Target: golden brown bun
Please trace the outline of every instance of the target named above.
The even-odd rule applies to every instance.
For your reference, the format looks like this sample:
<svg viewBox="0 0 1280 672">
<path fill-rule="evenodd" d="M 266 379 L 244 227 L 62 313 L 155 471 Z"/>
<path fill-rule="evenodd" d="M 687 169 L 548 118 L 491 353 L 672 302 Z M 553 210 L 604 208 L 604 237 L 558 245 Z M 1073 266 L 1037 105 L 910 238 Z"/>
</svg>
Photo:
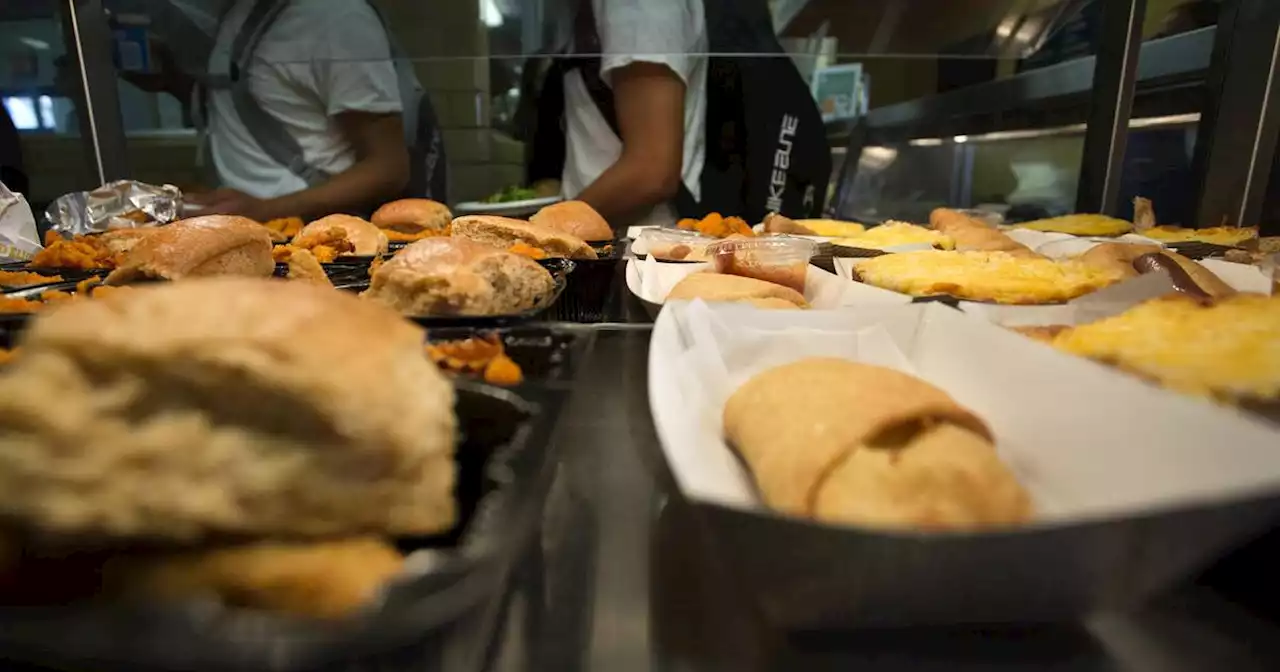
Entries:
<svg viewBox="0 0 1280 672">
<path fill-rule="evenodd" d="M 938 208 L 931 212 L 930 223 L 934 229 L 950 236 L 955 240 L 955 251 L 1002 251 L 1017 257 L 1030 258 L 1044 258 L 1029 248 L 1017 242 L 1008 236 L 983 222 L 957 211 L 945 208 Z"/>
<path fill-rule="evenodd" d="M 937 529 L 1012 523 L 1026 518 L 1030 508 L 1027 496 L 995 454 L 989 430 L 981 420 L 942 391 L 917 378 L 893 370 L 832 358 L 811 358 L 766 370 L 747 381 L 730 396 L 723 413 L 725 437 L 747 463 L 767 504 L 788 514 L 864 525 Z"/>
<path fill-rule="evenodd" d="M 1080 261 L 1097 267 L 1111 269 L 1127 278 L 1137 277 L 1140 273 L 1134 268 L 1133 261 L 1144 254 L 1160 254 L 1174 260 L 1190 277 L 1195 284 L 1212 298 L 1222 298 L 1234 295 L 1236 291 L 1210 271 L 1193 260 L 1167 249 L 1158 246 L 1120 243 L 1102 243 L 1090 249 L 1079 257 Z"/>
<path fill-rule="evenodd" d="M 552 257 L 564 257 L 576 259 L 598 259 L 596 252 L 582 239 L 554 228 L 514 219 L 495 216 L 476 215 L 457 217 L 452 224 L 452 237 L 473 241 L 504 250 L 519 242 L 541 249 Z"/>
<path fill-rule="evenodd" d="M 587 203 L 575 200 L 561 202 L 544 207 L 530 218 L 530 222 L 536 225 L 546 226 L 559 230 L 587 241 L 613 241 L 614 232 L 604 218 Z"/>
<path fill-rule="evenodd" d="M 379 228 L 388 229 L 407 234 L 417 234 L 427 230 L 442 230 L 448 226 L 452 219 L 452 213 L 444 204 L 428 199 L 402 199 L 385 204 L 372 214 L 372 223 Z"/>
<path fill-rule="evenodd" d="M 369 289 L 361 296 L 381 303 L 407 315 L 488 315 L 507 314 L 529 310 L 553 291 L 555 281 L 545 268 L 529 258 L 468 240 L 438 237 L 412 243 L 373 272 Z"/>
<path fill-rule="evenodd" d="M 699 272 L 687 276 L 674 286 L 666 300 L 683 300 L 702 299 L 709 302 L 747 302 L 761 307 L 778 308 L 781 302 L 789 303 L 792 308 L 807 308 L 808 304 L 803 295 L 788 287 L 748 277 L 707 272 Z"/>
<path fill-rule="evenodd" d="M 181 220 L 160 228 L 155 233 L 147 234 L 136 240 L 115 270 L 104 281 L 115 285 L 150 279 L 179 280 L 184 278 L 217 275 L 270 276 L 275 268 L 271 255 L 271 239 L 265 228 L 250 219 L 234 216 L 213 215 Z"/>
<path fill-rule="evenodd" d="M 321 231 L 333 227 L 338 227 L 345 230 L 347 239 L 355 246 L 354 254 L 361 256 L 379 255 L 387 252 L 389 245 L 388 237 L 378 227 L 367 221 L 357 217 L 340 214 L 335 214 L 314 221 L 305 226 L 294 238 L 293 245 L 301 247 L 311 247 L 310 240 L 319 237 Z"/>
<path fill-rule="evenodd" d="M 347 616 L 370 604 L 388 582 L 403 571 L 404 557 L 388 543 L 372 536 L 334 541 L 306 542 L 267 541 L 235 546 L 172 553 L 126 554 L 111 557 L 103 564 L 103 589 L 109 596 L 169 602 L 215 597 L 226 605 L 317 618 L 336 618 Z"/>
<path fill-rule="evenodd" d="M 8 365 L 0 382 L 0 516 L 49 533 L 194 541 L 215 535 L 329 537 L 369 534 L 432 534 L 449 528 L 454 522 L 454 420 L 452 386 L 422 353 L 424 332 L 392 311 L 349 294 L 305 283 L 268 279 L 210 278 L 145 286 L 88 301 L 71 302 L 36 318 L 25 336 L 20 360 Z"/>
</svg>

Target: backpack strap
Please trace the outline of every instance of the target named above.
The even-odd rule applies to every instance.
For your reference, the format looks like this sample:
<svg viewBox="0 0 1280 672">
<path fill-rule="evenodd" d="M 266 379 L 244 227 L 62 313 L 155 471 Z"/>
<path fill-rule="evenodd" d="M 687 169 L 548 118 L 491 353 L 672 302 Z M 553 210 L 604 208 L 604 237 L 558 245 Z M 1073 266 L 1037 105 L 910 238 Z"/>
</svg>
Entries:
<svg viewBox="0 0 1280 672">
<path fill-rule="evenodd" d="M 231 68 L 229 93 L 240 120 L 259 147 L 273 160 L 304 181 L 310 188 L 329 180 L 330 175 L 306 162 L 304 151 L 296 139 L 281 122 L 266 111 L 252 93 L 247 75 L 251 60 L 261 41 L 271 26 L 288 5 L 291 0 L 256 0 L 235 38 L 230 55 Z"/>
</svg>

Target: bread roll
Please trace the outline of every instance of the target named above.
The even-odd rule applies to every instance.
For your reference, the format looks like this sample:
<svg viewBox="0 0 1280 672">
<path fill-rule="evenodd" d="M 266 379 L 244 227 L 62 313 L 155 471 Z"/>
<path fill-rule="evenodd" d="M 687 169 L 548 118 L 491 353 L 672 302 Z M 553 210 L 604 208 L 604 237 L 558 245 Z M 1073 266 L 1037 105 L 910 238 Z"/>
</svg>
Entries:
<svg viewBox="0 0 1280 672">
<path fill-rule="evenodd" d="M 391 230 L 406 234 L 418 234 L 425 231 L 444 230 L 452 221 L 452 213 L 444 204 L 428 199 L 402 199 L 383 204 L 372 216 L 371 222 L 379 228 Z"/>
<path fill-rule="evenodd" d="M 106 284 L 118 285 L 143 280 L 178 280 L 183 278 L 217 275 L 270 276 L 274 270 L 270 236 L 264 227 L 244 217 L 214 215 L 181 220 L 160 228 L 135 240 L 119 265 L 105 279 Z"/>
<path fill-rule="evenodd" d="M 1043 257 L 996 229 L 989 226 L 983 222 L 958 211 L 939 207 L 930 214 L 930 223 L 934 229 L 950 236 L 955 240 L 955 251 L 1001 251 L 1017 257 L 1030 258 L 1043 258 Z"/>
<path fill-rule="evenodd" d="M 544 207 L 530 218 L 530 222 L 536 225 L 547 226 L 580 238 L 585 241 L 604 242 L 614 241 L 614 233 L 604 218 L 587 203 L 575 200 L 561 202 Z"/>
<path fill-rule="evenodd" d="M 378 227 L 367 221 L 357 217 L 336 213 L 307 224 L 294 238 L 293 245 L 300 247 L 311 247 L 311 239 L 320 237 L 320 232 L 330 228 L 337 227 L 342 229 L 353 246 L 355 255 L 366 256 L 383 254 L 387 252 L 389 245 L 388 237 Z"/>
<path fill-rule="evenodd" d="M 688 275 L 674 286 L 666 300 L 685 300 L 700 299 L 710 302 L 744 302 L 763 308 L 789 308 L 807 308 L 808 304 L 802 295 L 789 287 L 747 277 L 709 272 L 701 272 Z"/>
<path fill-rule="evenodd" d="M 269 279 L 211 278 L 153 285 L 68 304 L 37 316 L 23 340 L 21 358 L 7 366 L 0 380 L 0 515 L 12 523 L 58 535 L 195 542 L 219 536 L 307 538 L 438 533 L 455 523 L 453 387 L 423 354 L 423 331 L 394 312 L 350 294 L 305 283 Z"/>
<path fill-rule="evenodd" d="M 723 413 L 724 435 L 752 471 L 764 501 L 782 512 L 798 516 L 863 525 L 935 529 L 1004 524 L 1025 520 L 1031 511 L 1027 496 L 993 450 L 991 432 L 981 420 L 942 391 L 917 378 L 893 370 L 832 358 L 810 358 L 770 369 L 750 379 L 730 396 Z"/>
<path fill-rule="evenodd" d="M 1079 260 L 1092 266 L 1108 269 L 1120 274 L 1123 278 L 1131 278 L 1140 275 L 1140 271 L 1135 268 L 1133 262 L 1143 255 L 1156 253 L 1174 260 L 1186 273 L 1199 289 L 1212 298 L 1224 298 L 1236 294 L 1235 290 L 1202 265 L 1173 251 L 1153 245 L 1118 243 L 1103 243 L 1092 248 L 1080 256 Z"/>
<path fill-rule="evenodd" d="M 411 244 L 373 272 L 369 289 L 361 295 L 408 315 L 493 315 L 515 313 L 533 308 L 553 291 L 555 281 L 545 268 L 529 258 L 468 240 L 448 238 L 429 238 Z"/>
<path fill-rule="evenodd" d="M 452 224 L 452 237 L 473 241 L 504 250 L 519 242 L 541 249 L 552 257 L 564 257 L 576 259 L 597 259 L 597 254 L 584 240 L 551 227 L 503 217 L 478 215 L 457 217 Z"/>
</svg>

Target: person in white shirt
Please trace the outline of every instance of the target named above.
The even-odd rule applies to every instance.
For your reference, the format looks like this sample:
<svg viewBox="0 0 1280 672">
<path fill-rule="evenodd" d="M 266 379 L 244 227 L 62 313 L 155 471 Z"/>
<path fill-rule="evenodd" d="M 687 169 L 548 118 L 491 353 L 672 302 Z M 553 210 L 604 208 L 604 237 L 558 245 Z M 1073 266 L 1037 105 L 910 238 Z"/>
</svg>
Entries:
<svg viewBox="0 0 1280 672">
<path fill-rule="evenodd" d="M 618 129 L 616 134 L 594 103 L 578 68 L 569 72 L 564 81 L 566 153 L 561 187 L 565 196 L 588 202 L 611 223 L 669 224 L 677 221 L 672 201 L 682 183 L 697 200 L 704 161 L 705 94 L 707 71 L 707 40 L 702 0 L 583 0 L 590 3 L 599 40 L 601 78 L 612 91 Z"/>
<path fill-rule="evenodd" d="M 373 9 L 363 0 L 291 0 L 264 32 L 243 74 L 259 107 L 283 125 L 302 150 L 305 162 L 330 177 L 312 185 L 270 157 L 254 139 L 239 116 L 230 91 L 211 89 L 207 108 L 211 155 L 223 188 L 187 199 L 209 213 L 238 214 L 262 221 L 280 217 L 300 216 L 307 220 L 337 212 L 362 212 L 399 195 L 409 178 L 409 161 L 402 124 L 402 104 L 386 31 Z M 209 73 L 228 73 L 234 42 L 257 0 L 236 0 L 222 17 L 209 64 Z"/>
</svg>

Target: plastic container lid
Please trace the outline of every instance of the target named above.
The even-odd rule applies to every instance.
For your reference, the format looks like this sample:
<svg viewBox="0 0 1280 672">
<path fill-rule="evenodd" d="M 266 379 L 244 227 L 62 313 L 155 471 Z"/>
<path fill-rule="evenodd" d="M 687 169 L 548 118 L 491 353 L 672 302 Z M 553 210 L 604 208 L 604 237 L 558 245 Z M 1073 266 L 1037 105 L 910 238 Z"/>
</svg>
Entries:
<svg viewBox="0 0 1280 672">
<path fill-rule="evenodd" d="M 672 228 L 650 228 L 642 231 L 632 249 L 638 254 L 649 254 L 660 260 L 675 261 L 706 261 L 706 248 L 718 240 L 699 233 Z"/>
</svg>

